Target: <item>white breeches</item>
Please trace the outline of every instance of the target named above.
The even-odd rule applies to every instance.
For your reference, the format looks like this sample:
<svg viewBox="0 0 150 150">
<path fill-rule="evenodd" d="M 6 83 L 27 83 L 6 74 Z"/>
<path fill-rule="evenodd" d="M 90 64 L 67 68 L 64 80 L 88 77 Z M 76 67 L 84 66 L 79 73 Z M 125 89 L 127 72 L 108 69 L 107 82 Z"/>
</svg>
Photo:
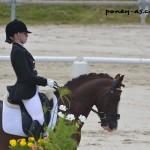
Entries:
<svg viewBox="0 0 150 150">
<path fill-rule="evenodd" d="M 38 94 L 38 90 L 37 90 L 35 95 L 31 98 L 26 100 L 22 100 L 23 103 L 27 111 L 33 120 L 38 120 L 41 125 L 43 125 L 44 121 L 44 116 L 41 103 L 40 98 Z"/>
</svg>

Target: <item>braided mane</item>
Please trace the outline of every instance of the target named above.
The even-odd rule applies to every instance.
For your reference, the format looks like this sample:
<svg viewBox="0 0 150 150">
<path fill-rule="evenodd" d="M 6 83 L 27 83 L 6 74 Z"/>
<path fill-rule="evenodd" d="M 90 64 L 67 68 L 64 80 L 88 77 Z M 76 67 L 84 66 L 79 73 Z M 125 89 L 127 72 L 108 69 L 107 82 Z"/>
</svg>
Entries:
<svg viewBox="0 0 150 150">
<path fill-rule="evenodd" d="M 69 87 L 67 88 L 71 88 L 73 85 L 73 87 L 77 87 L 85 82 L 87 82 L 87 81 L 100 78 L 104 78 L 113 79 L 110 75 L 102 73 L 99 74 L 95 73 L 91 73 L 89 74 L 81 75 L 78 77 L 77 78 L 73 78 L 72 80 L 67 82 L 64 86 Z"/>
</svg>

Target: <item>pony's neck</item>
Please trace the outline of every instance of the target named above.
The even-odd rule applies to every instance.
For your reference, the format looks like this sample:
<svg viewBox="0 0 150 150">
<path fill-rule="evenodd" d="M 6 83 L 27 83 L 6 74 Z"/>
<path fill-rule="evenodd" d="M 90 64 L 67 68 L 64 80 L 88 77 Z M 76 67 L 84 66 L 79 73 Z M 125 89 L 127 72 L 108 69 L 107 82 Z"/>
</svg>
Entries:
<svg viewBox="0 0 150 150">
<path fill-rule="evenodd" d="M 104 80 L 113 80 L 111 79 L 113 78 L 106 74 L 98 74 L 92 73 L 88 75 L 83 75 L 79 77 L 72 80 L 65 84 L 65 88 L 66 87 L 70 90 L 72 94 L 72 98 L 70 100 L 70 105 L 71 107 L 70 112 L 74 114 L 76 116 L 83 115 L 87 118 L 93 106 L 96 105 L 96 100 L 100 93 L 102 93 L 103 88 L 105 88 Z"/>
<path fill-rule="evenodd" d="M 75 78 L 70 81 L 69 81 L 63 86 L 70 88 L 68 89 L 73 90 L 88 82 L 89 81 L 96 79 L 102 78 L 101 79 L 105 78 L 112 79 L 112 77 L 107 74 L 99 73 L 101 74 L 91 73 L 86 75 L 84 75 L 78 76 L 80 77 Z"/>
</svg>

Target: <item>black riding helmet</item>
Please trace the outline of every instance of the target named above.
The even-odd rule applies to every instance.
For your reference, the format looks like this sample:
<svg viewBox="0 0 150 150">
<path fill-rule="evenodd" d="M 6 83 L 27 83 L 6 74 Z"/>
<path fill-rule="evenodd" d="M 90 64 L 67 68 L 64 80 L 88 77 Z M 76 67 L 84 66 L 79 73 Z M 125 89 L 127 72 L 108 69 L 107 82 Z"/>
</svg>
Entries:
<svg viewBox="0 0 150 150">
<path fill-rule="evenodd" d="M 30 30 L 29 32 L 26 26 L 23 22 L 16 19 L 12 21 L 6 25 L 6 29 L 5 30 L 6 34 L 6 38 L 5 42 L 6 42 L 10 44 L 12 43 L 12 40 L 9 38 L 11 37 L 16 33 L 22 32 L 31 33 Z"/>
</svg>

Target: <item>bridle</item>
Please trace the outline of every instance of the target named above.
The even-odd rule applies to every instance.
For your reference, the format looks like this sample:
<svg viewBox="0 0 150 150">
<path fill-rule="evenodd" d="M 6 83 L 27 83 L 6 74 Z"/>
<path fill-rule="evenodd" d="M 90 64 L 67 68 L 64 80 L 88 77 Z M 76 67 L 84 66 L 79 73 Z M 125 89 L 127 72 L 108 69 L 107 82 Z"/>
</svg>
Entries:
<svg viewBox="0 0 150 150">
<path fill-rule="evenodd" d="M 105 111 L 100 112 L 95 110 L 96 109 L 91 108 L 93 109 L 90 110 L 97 114 L 101 121 L 102 122 L 98 122 L 101 123 L 102 126 L 104 126 L 107 124 L 105 123 L 110 123 L 110 122 L 119 120 L 120 118 L 120 114 L 116 113 L 114 113 L 110 112 L 110 109 L 113 103 L 113 96 L 114 92 L 116 89 L 116 81 L 114 78 L 112 81 L 112 85 L 110 91 L 108 93 L 108 102 L 104 110 Z"/>
<path fill-rule="evenodd" d="M 102 122 L 97 122 L 100 123 L 101 123 L 102 126 L 106 126 L 104 125 L 107 124 L 111 122 L 116 121 L 120 119 L 120 114 L 116 113 L 114 113 L 110 112 L 110 109 L 113 103 L 113 96 L 114 92 L 116 89 L 116 79 L 113 79 L 112 81 L 112 85 L 110 91 L 104 96 L 105 98 L 108 94 L 108 102 L 104 110 L 105 111 L 100 112 L 95 110 L 95 109 L 89 107 L 80 101 L 77 101 L 81 104 L 84 105 L 84 106 L 92 111 L 97 114 L 101 121 Z M 60 88 L 59 85 L 58 87 Z"/>
</svg>

